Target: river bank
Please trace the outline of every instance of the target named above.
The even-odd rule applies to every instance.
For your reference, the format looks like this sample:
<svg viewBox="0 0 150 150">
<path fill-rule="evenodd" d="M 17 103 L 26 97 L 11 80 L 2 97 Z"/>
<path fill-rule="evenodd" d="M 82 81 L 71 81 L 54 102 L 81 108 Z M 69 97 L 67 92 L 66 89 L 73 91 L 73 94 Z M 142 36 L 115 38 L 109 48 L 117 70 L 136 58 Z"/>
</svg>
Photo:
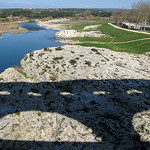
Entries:
<svg viewBox="0 0 150 150">
<path fill-rule="evenodd" d="M 22 33 L 28 32 L 28 30 L 24 28 L 21 28 L 18 23 L 0 23 L 0 34 L 4 33 L 8 33 L 9 32 L 13 34 Z"/>
</svg>

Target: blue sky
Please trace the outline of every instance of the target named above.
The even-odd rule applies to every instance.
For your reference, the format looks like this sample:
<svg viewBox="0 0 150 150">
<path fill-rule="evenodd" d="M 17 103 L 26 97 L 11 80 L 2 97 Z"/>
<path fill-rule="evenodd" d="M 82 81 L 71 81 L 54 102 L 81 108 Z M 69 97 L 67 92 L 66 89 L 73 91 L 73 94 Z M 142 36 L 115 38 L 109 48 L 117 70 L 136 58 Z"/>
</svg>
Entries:
<svg viewBox="0 0 150 150">
<path fill-rule="evenodd" d="M 130 8 L 130 6 L 134 3 L 136 3 L 140 0 L 0 0 L 0 8 Z"/>
</svg>

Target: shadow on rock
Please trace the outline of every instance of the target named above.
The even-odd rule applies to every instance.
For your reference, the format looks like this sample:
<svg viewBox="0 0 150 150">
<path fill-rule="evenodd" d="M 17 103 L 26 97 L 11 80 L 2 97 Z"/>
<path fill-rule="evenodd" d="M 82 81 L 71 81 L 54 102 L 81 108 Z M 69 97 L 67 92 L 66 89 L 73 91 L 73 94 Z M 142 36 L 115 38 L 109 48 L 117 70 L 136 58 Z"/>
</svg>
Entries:
<svg viewBox="0 0 150 150">
<path fill-rule="evenodd" d="M 0 139 L 0 149 L 44 149 L 69 149 L 67 150 L 76 149 L 90 149 L 125 150 L 146 150 L 150 149 L 150 145 L 149 140 L 147 141 L 141 140 L 141 138 L 137 132 L 144 133 L 146 138 L 150 140 L 149 133 L 145 134 L 147 130 L 144 128 L 144 124 L 139 124 L 141 123 L 142 115 L 150 114 L 149 112 L 150 108 L 150 80 L 134 79 L 126 79 L 124 80 L 75 80 L 56 82 L 51 82 L 29 83 L 22 82 L 0 83 L 0 117 L 1 119 L 7 115 L 19 112 L 29 111 L 54 112 L 58 113 L 78 121 L 87 127 L 91 129 L 96 138 L 101 138 L 102 142 L 96 141 L 98 142 L 79 142 L 81 141 L 73 142 L 62 142 L 58 140 L 53 142 L 43 141 L 30 141 L 8 140 Z M 136 114 L 138 114 L 136 120 L 133 119 Z M 1 128 L 2 131 L 5 128 Z M 140 112 L 142 114 L 140 117 Z"/>
</svg>

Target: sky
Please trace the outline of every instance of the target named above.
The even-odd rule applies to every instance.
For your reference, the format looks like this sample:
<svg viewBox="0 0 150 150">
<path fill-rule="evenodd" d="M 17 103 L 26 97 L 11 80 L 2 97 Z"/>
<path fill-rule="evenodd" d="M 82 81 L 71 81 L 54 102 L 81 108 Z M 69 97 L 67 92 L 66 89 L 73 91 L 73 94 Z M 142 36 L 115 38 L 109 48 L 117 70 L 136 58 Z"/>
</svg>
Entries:
<svg viewBox="0 0 150 150">
<path fill-rule="evenodd" d="M 125 8 L 129 9 L 133 3 L 136 3 L 140 1 L 138 0 L 0 0 L 0 8 Z"/>
</svg>

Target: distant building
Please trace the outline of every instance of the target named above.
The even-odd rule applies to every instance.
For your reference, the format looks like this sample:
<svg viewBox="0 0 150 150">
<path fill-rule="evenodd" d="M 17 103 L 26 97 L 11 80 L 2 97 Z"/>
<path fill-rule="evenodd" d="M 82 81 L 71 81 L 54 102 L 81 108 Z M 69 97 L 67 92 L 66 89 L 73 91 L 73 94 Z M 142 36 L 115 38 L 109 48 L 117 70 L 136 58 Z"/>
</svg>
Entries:
<svg viewBox="0 0 150 150">
<path fill-rule="evenodd" d="M 134 29 L 141 30 L 145 27 L 146 30 L 150 30 L 150 25 L 146 25 L 146 26 L 143 24 L 141 24 L 131 23 L 127 21 L 123 21 L 121 25 L 122 25 L 122 27 L 129 29 Z"/>
</svg>

